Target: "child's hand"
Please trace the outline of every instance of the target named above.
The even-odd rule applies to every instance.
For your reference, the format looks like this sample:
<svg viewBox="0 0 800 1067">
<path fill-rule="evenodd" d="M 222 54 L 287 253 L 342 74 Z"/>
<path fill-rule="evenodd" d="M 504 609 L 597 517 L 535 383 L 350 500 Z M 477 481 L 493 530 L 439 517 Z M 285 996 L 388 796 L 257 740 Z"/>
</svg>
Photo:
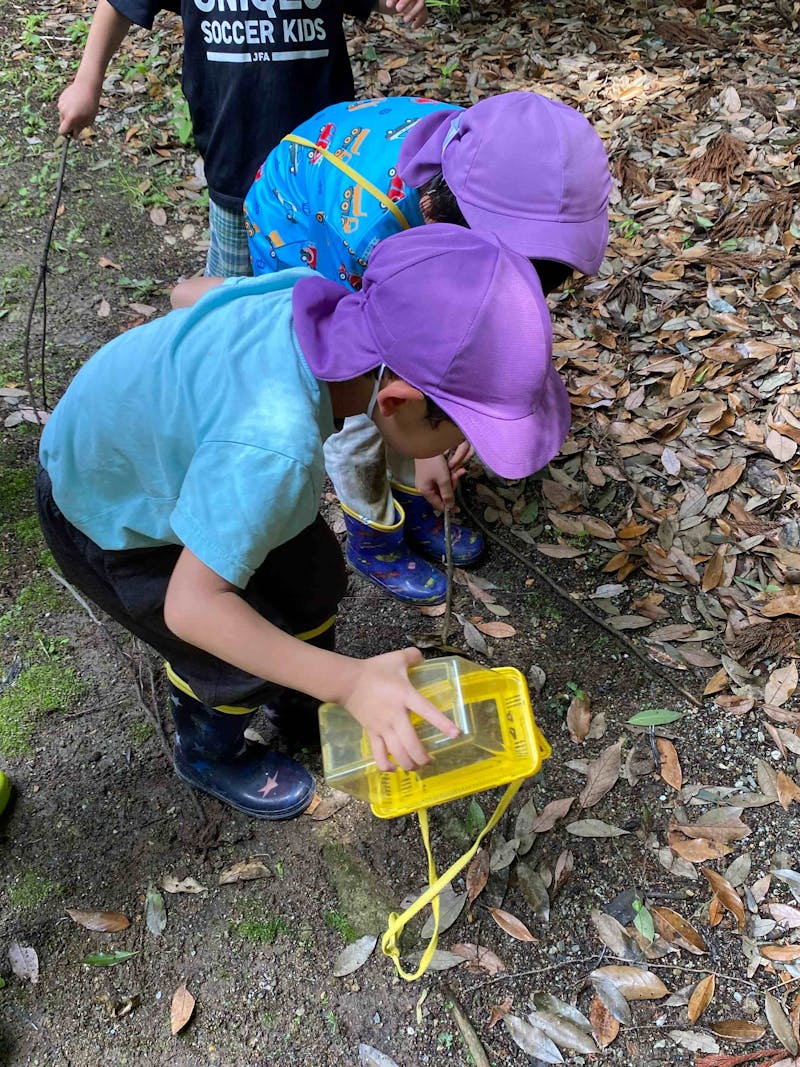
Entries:
<svg viewBox="0 0 800 1067">
<path fill-rule="evenodd" d="M 422 661 L 423 657 L 417 649 L 408 648 L 360 661 L 353 686 L 341 702 L 367 733 L 377 766 L 382 771 L 395 770 L 392 760 L 407 771 L 428 764 L 430 760 L 409 719 L 409 713 L 414 712 L 451 737 L 456 737 L 460 731 L 449 719 L 414 688 L 407 675 L 408 668 Z"/>
<path fill-rule="evenodd" d="M 378 0 L 378 11 L 387 14 L 396 14 L 400 17 L 413 29 L 420 29 L 427 22 L 427 12 L 424 0 Z"/>
<path fill-rule="evenodd" d="M 58 102 L 58 109 L 61 119 L 58 132 L 63 135 L 71 134 L 76 135 L 83 129 L 93 123 L 98 111 L 100 94 L 99 89 L 82 80 L 76 79 L 61 93 Z"/>
<path fill-rule="evenodd" d="M 446 456 L 415 460 L 415 487 L 438 512 L 448 508 L 456 512 L 454 490 L 459 480 L 467 469 L 463 466 L 474 453 L 471 445 L 467 442 L 462 442 Z"/>
</svg>

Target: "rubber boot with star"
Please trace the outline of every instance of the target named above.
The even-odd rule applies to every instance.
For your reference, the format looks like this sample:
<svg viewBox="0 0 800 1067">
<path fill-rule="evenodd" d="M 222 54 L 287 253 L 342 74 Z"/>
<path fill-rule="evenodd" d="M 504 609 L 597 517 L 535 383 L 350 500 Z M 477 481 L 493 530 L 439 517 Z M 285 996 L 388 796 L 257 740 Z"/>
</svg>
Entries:
<svg viewBox="0 0 800 1067">
<path fill-rule="evenodd" d="M 175 728 L 174 764 L 176 772 L 182 780 L 236 809 L 256 818 L 272 820 L 287 819 L 302 814 L 315 795 L 315 781 L 307 770 L 287 756 L 266 750 L 261 745 L 247 743 L 244 733 L 254 714 L 250 709 L 218 710 L 183 692 L 170 680 L 170 695 Z"/>
</svg>

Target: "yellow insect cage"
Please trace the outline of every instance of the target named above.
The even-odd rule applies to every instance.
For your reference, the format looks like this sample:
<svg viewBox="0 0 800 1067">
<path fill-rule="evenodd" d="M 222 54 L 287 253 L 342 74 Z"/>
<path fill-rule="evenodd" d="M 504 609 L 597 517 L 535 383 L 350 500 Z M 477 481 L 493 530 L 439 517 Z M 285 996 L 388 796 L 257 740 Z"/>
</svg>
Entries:
<svg viewBox="0 0 800 1067">
<path fill-rule="evenodd" d="M 552 750 L 536 725 L 525 678 L 512 667 L 486 668 L 456 656 L 433 659 L 408 670 L 410 681 L 418 690 L 460 728 L 457 738 L 450 738 L 416 715 L 411 719 L 432 763 L 415 771 L 380 772 L 374 762 L 366 734 L 344 708 L 333 704 L 322 705 L 319 714 L 325 780 L 332 786 L 369 802 L 376 817 L 389 818 L 417 812 L 428 857 L 430 886 L 403 915 L 392 914 L 382 943 L 384 952 L 393 958 L 399 975 L 411 981 L 425 972 L 435 949 L 438 936 L 438 893 L 471 861 L 484 837 L 494 828 L 524 780 L 536 774 Z M 473 846 L 439 878 L 430 849 L 427 809 L 471 794 L 505 785 L 509 787 Z M 399 962 L 399 936 L 408 921 L 430 902 L 437 928 L 415 974 L 406 974 Z"/>
</svg>

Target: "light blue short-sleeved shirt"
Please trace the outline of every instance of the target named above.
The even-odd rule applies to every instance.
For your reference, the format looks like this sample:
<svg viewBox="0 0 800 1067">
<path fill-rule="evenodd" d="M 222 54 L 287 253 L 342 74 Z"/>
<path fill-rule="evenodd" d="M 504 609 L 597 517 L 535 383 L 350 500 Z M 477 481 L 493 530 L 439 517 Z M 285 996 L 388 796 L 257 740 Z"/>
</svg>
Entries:
<svg viewBox="0 0 800 1067">
<path fill-rule="evenodd" d="M 315 380 L 305 361 L 291 320 L 293 283 L 312 272 L 302 267 L 262 277 L 231 279 L 204 296 L 198 303 L 122 334 L 95 354 L 78 373 L 51 416 L 41 437 L 40 458 L 52 481 L 54 501 L 68 520 L 104 549 L 121 550 L 168 544 L 184 545 L 226 581 L 243 588 L 270 551 L 300 533 L 316 516 L 324 477 L 323 442 L 334 430 L 328 386 Z"/>
</svg>

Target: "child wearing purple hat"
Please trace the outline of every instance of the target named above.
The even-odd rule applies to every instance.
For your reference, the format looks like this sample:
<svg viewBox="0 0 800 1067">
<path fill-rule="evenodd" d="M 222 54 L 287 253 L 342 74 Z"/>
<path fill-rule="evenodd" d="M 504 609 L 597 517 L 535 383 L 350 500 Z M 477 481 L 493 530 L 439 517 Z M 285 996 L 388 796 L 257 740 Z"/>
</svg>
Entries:
<svg viewBox="0 0 800 1067">
<path fill-rule="evenodd" d="M 324 476 L 323 445 L 340 419 L 363 412 L 395 450 L 411 457 L 436 457 L 468 438 L 499 474 L 516 479 L 534 472 L 555 456 L 570 426 L 569 400 L 551 361 L 552 336 L 544 295 L 531 265 L 490 236 L 440 224 L 393 236 L 376 249 L 358 294 L 303 268 L 251 279 L 195 280 L 206 292 L 192 305 L 127 332 L 102 348 L 77 374 L 43 430 L 36 498 L 46 538 L 66 577 L 111 616 L 166 658 L 175 727 L 175 769 L 182 779 L 258 819 L 288 818 L 306 809 L 314 794 L 313 778 L 289 757 L 247 743 L 243 735 L 256 707 L 267 704 L 278 722 L 310 717 L 319 701 L 340 702 L 363 725 L 380 768 L 421 766 L 428 760 L 407 714 L 412 711 L 452 734 L 454 727 L 410 685 L 406 669 L 422 657 L 411 648 L 360 661 L 334 651 L 333 623 L 346 583 L 339 544 L 316 512 Z"/>
<path fill-rule="evenodd" d="M 304 263 L 357 290 L 373 249 L 389 234 L 431 222 L 449 222 L 495 233 L 513 250 L 533 260 L 545 293 L 559 286 L 574 269 L 589 274 L 599 267 L 607 242 L 610 177 L 603 143 L 585 118 L 572 108 L 532 92 L 514 92 L 485 99 L 466 110 L 424 99 L 388 98 L 333 105 L 300 126 L 268 155 L 245 199 L 245 213 L 254 271 L 257 275 Z M 442 521 L 436 509 L 453 504 L 452 480 L 465 453 L 456 454 L 450 465 L 441 458 L 415 464 L 389 454 L 392 481 L 387 476 L 387 453 L 373 424 L 361 416 L 346 420 L 343 429 L 326 443 L 326 465 L 343 506 L 347 531 L 347 559 L 356 570 L 398 598 L 425 605 L 442 601 L 446 590 L 445 574 L 425 558 L 441 560 L 445 549 Z M 483 548 L 478 534 L 453 523 L 454 559 L 461 567 L 475 561 Z M 386 559 L 394 563 L 387 578 Z"/>
</svg>

